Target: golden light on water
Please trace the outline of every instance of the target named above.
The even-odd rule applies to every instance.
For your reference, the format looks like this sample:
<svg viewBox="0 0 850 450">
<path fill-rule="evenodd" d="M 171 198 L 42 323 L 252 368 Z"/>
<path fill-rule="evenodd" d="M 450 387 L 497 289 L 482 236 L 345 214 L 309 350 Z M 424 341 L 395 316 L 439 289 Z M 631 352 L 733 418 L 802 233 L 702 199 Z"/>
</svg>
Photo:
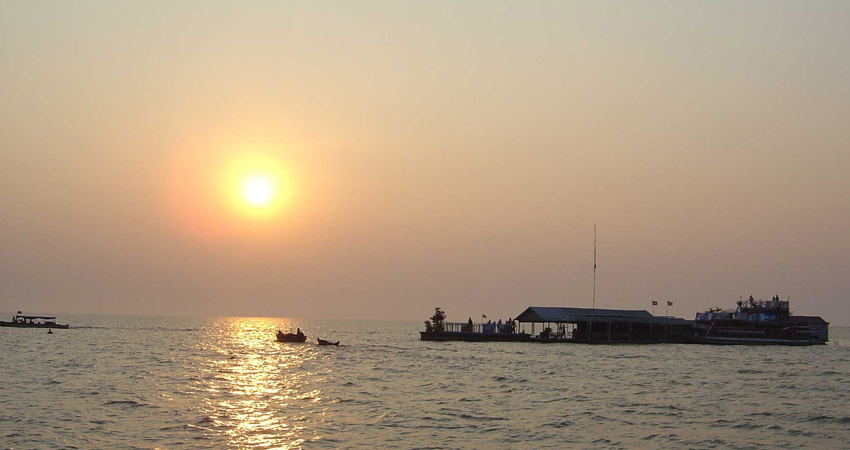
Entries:
<svg viewBox="0 0 850 450">
<path fill-rule="evenodd" d="M 307 440 L 322 439 L 314 430 L 304 428 L 305 405 L 321 401 L 322 393 L 317 387 L 325 378 L 307 369 L 308 362 L 316 358 L 319 353 L 315 345 L 278 343 L 274 339 L 274 331 L 279 328 L 288 329 L 288 324 L 278 319 L 244 318 L 231 318 L 222 320 L 219 334 L 212 339 L 212 346 L 222 355 L 220 359 L 210 361 L 198 387 L 199 394 L 204 396 L 204 415 L 210 419 L 204 421 L 203 429 L 227 435 L 232 448 L 267 448 L 284 449 L 299 448 Z"/>
</svg>

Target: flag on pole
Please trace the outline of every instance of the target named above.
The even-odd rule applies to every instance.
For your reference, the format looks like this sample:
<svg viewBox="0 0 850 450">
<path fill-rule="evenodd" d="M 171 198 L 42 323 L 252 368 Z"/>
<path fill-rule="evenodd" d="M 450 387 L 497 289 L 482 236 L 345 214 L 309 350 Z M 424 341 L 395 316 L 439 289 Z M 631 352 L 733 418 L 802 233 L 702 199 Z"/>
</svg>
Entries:
<svg viewBox="0 0 850 450">
<path fill-rule="evenodd" d="M 658 302 L 656 301 L 652 301 L 652 305 L 655 306 L 659 305 L 658 304 Z"/>
<path fill-rule="evenodd" d="M 673 303 L 671 301 L 667 301 L 667 306 L 673 306 Z"/>
</svg>

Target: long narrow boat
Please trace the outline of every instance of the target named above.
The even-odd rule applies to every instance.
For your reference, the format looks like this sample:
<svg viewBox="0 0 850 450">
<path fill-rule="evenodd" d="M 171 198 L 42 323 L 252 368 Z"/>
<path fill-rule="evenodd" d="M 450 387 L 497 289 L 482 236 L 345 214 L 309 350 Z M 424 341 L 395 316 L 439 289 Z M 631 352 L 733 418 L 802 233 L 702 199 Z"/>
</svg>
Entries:
<svg viewBox="0 0 850 450">
<path fill-rule="evenodd" d="M 339 345 L 339 341 L 334 342 L 318 338 L 317 341 L 318 341 L 318 345 L 329 346 L 337 346 Z"/>
<path fill-rule="evenodd" d="M 56 317 L 52 316 L 26 315 L 20 314 L 13 316 L 11 321 L 0 321 L 0 326 L 7 327 L 34 328 L 46 328 L 69 329 L 69 324 L 56 324 Z"/>
</svg>

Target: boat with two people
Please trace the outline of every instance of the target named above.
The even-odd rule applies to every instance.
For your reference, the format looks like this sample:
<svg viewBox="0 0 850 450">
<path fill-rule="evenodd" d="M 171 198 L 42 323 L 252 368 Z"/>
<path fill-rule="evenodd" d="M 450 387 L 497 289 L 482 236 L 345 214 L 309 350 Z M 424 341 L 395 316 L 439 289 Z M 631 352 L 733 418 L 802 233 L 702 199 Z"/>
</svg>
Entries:
<svg viewBox="0 0 850 450">
<path fill-rule="evenodd" d="M 18 314 L 13 316 L 11 321 L 0 321 L 0 326 L 7 327 L 34 328 L 47 328 L 68 329 L 70 324 L 56 324 L 56 317 L 52 316 L 30 315 L 22 315 L 21 311 L 18 311 Z"/>
<path fill-rule="evenodd" d="M 302 343 L 306 341 L 306 335 L 298 327 L 296 333 L 284 333 L 278 329 L 276 336 L 278 342 L 298 343 Z"/>
<path fill-rule="evenodd" d="M 723 310 L 718 307 L 702 313 L 697 313 L 694 322 L 694 334 L 686 342 L 700 344 L 731 345 L 771 345 L 804 346 L 828 343 L 828 322 L 817 316 L 794 316 L 790 310 L 790 300 L 781 301 L 778 295 L 769 300 L 756 300 L 751 296 L 746 300 L 738 300 L 735 310 Z"/>
<path fill-rule="evenodd" d="M 339 341 L 334 342 L 318 338 L 318 345 L 323 346 L 337 346 L 339 345 Z"/>
</svg>

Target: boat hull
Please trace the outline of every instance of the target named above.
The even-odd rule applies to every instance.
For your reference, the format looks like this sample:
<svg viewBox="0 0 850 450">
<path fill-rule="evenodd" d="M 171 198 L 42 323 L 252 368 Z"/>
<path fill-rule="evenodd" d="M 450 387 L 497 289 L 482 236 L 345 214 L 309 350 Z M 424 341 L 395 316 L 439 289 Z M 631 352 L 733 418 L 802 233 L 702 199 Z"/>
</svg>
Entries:
<svg viewBox="0 0 850 450">
<path fill-rule="evenodd" d="M 753 338 L 714 337 L 691 337 L 687 339 L 688 343 L 696 344 L 717 345 L 738 345 L 761 346 L 769 345 L 788 346 L 801 346 L 822 345 L 827 343 L 822 341 L 804 340 Z"/>
<path fill-rule="evenodd" d="M 284 334 L 278 334 L 276 337 L 278 342 L 297 343 L 301 343 L 306 342 L 306 335 Z"/>
<path fill-rule="evenodd" d="M 0 321 L 0 326 L 4 327 L 27 328 L 41 328 L 64 329 L 68 329 L 70 328 L 69 324 L 25 324 L 14 322 L 4 321 Z"/>
<path fill-rule="evenodd" d="M 425 341 L 454 341 L 477 342 L 531 342 L 532 339 L 530 335 L 523 333 L 492 333 L 494 334 L 482 333 L 454 332 L 429 332 L 420 332 L 420 340 Z"/>
</svg>

